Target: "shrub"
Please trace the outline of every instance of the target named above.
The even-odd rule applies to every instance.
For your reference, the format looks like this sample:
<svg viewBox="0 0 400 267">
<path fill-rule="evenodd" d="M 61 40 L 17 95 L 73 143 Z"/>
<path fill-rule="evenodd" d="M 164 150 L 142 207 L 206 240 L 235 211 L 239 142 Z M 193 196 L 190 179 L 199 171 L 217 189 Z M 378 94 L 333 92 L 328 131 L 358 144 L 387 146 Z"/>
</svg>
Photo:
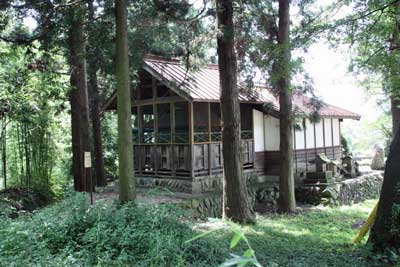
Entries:
<svg viewBox="0 0 400 267">
<path fill-rule="evenodd" d="M 158 266 L 215 266 L 228 254 L 217 243 L 216 239 L 206 239 L 193 243 L 184 242 L 196 235 L 189 226 L 178 221 L 182 217 L 182 212 L 176 208 L 169 205 L 163 205 L 144 207 L 138 207 L 131 203 L 119 206 L 115 204 L 98 203 L 92 206 L 88 205 L 87 196 L 83 194 L 77 194 L 72 197 L 38 212 L 31 217 L 27 216 L 13 221 L 7 218 L 0 220 L 0 266 L 28 266 Z"/>
</svg>

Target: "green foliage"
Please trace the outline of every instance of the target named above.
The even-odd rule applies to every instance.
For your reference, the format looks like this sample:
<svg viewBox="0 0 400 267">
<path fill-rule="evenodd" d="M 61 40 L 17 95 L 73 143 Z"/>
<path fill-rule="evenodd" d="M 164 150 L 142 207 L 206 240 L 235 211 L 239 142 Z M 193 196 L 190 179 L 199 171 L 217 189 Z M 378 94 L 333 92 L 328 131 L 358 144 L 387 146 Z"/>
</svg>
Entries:
<svg viewBox="0 0 400 267">
<path fill-rule="evenodd" d="M 216 266 L 220 264 L 243 260 L 250 260 L 255 254 L 261 266 L 293 266 L 297 267 L 320 266 L 365 267 L 382 266 L 381 260 L 390 256 L 376 256 L 358 246 L 351 243 L 358 230 L 351 227 L 355 223 L 366 218 L 376 202 L 376 199 L 359 204 L 304 212 L 296 215 L 271 215 L 258 217 L 258 224 L 251 227 L 232 226 L 227 227 L 218 220 L 207 222 L 208 229 L 226 229 L 210 232 L 206 230 L 201 238 L 185 222 L 184 213 L 170 205 L 148 206 L 135 206 L 130 203 L 120 206 L 106 202 L 99 202 L 92 206 L 88 205 L 88 195 L 75 193 L 72 197 L 37 212 L 31 216 L 22 216 L 14 220 L 5 217 L 0 219 L 0 266 L 200 266 Z M 233 251 L 234 255 L 229 258 L 229 251 Z"/>
<path fill-rule="evenodd" d="M 341 134 L 340 137 L 340 142 L 342 146 L 343 152 L 343 153 L 345 156 L 350 154 L 350 150 L 347 139 Z"/>
<path fill-rule="evenodd" d="M 169 205 L 138 207 L 131 203 L 120 206 L 116 204 L 98 203 L 89 207 L 87 195 L 77 194 L 72 197 L 42 210 L 30 217 L 20 218 L 13 221 L 6 218 L 0 220 L 0 266 L 30 266 L 192 266 L 210 266 L 218 264 L 219 257 L 225 253 L 219 246 L 210 239 L 201 240 L 195 243 L 186 244 L 183 242 L 194 236 L 194 232 L 186 225 L 177 221 L 182 218 L 182 213 L 178 210 Z"/>
<path fill-rule="evenodd" d="M 261 267 L 261 265 L 258 261 L 255 255 L 254 249 L 252 248 L 250 243 L 248 239 L 246 238 L 245 233 L 239 225 L 233 222 L 225 220 L 215 219 L 208 219 L 212 223 L 223 223 L 229 227 L 228 231 L 234 233 L 230 241 L 230 249 L 236 248 L 241 240 L 245 242 L 246 246 L 246 250 L 243 253 L 243 255 L 231 254 L 231 258 L 222 263 L 219 267 L 232 266 L 237 266 L 241 267 L 249 264 L 253 266 Z M 184 243 L 189 243 L 204 237 L 218 230 L 219 229 L 215 229 L 210 231 L 204 232 L 193 238 Z"/>
<path fill-rule="evenodd" d="M 373 149 L 376 144 L 387 149 L 390 145 L 391 139 L 391 129 L 392 123 L 390 114 L 384 113 L 374 119 L 370 119 L 366 118 L 362 120 L 357 124 L 347 121 L 343 122 L 344 127 L 342 127 L 343 131 L 343 136 L 346 138 L 349 148 L 354 154 L 371 155 Z M 351 125 L 351 127 L 347 127 Z"/>
</svg>

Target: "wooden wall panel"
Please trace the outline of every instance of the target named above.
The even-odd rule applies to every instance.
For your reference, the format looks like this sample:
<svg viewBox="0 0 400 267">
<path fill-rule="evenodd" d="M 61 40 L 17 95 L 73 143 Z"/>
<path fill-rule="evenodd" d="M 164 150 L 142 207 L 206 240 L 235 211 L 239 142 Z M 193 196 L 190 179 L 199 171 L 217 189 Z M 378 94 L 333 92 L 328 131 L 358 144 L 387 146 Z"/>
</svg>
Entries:
<svg viewBox="0 0 400 267">
<path fill-rule="evenodd" d="M 255 152 L 254 167 L 255 169 L 260 172 L 271 175 L 279 175 L 279 163 L 280 165 L 279 151 L 265 151 L 261 152 Z M 293 159 L 296 159 L 297 165 L 297 172 L 308 171 L 315 171 L 315 165 L 309 162 L 315 159 L 315 151 L 317 154 L 324 153 L 324 148 L 317 148 L 316 152 L 313 148 L 311 149 L 306 149 L 296 150 Z M 340 145 L 335 147 L 325 147 L 327 156 L 331 159 L 340 159 L 342 155 L 342 149 Z M 296 167 L 296 163 L 294 161 L 294 167 Z M 335 155 L 335 157 L 332 156 Z"/>
</svg>

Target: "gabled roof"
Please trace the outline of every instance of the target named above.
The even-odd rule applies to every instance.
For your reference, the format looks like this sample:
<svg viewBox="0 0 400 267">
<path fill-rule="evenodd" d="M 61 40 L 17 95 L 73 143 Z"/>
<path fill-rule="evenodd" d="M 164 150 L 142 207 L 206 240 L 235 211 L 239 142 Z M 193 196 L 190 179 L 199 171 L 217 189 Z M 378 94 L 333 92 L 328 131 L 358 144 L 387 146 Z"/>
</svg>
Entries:
<svg viewBox="0 0 400 267">
<path fill-rule="evenodd" d="M 188 71 L 185 66 L 181 64 L 179 60 L 173 60 L 152 56 L 147 56 L 144 60 L 144 64 L 143 68 L 158 79 L 163 82 L 171 88 L 177 91 L 180 95 L 184 94 L 188 100 L 195 101 L 210 102 L 219 102 L 220 98 L 219 73 L 218 65 L 214 64 L 210 64 L 196 71 Z M 274 97 L 269 94 L 264 95 L 252 90 L 252 91 L 242 89 L 239 92 L 239 101 L 257 103 L 262 103 L 274 101 Z"/>
<path fill-rule="evenodd" d="M 195 71 L 189 70 L 178 60 L 161 58 L 156 56 L 145 56 L 143 68 L 178 94 L 191 101 L 212 102 L 219 102 L 220 97 L 219 74 L 218 65 L 211 64 Z M 269 89 L 260 87 L 255 90 L 247 90 L 240 86 L 239 89 L 239 101 L 248 103 L 261 104 L 269 103 L 275 111 L 279 111 L 279 102 Z M 359 120 L 361 116 L 355 113 L 323 102 L 321 108 L 318 112 L 321 117 L 329 117 L 346 118 Z M 311 99 L 303 94 L 297 92 L 293 94 L 293 104 L 294 108 L 301 112 L 308 113 L 312 112 L 311 104 Z"/>
</svg>

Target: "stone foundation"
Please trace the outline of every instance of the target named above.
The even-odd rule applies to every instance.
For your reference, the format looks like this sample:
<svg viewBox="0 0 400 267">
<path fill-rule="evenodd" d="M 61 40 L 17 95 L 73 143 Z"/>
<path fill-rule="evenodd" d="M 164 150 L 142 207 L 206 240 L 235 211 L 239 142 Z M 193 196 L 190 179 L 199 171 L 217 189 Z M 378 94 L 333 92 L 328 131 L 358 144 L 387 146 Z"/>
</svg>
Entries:
<svg viewBox="0 0 400 267">
<path fill-rule="evenodd" d="M 378 198 L 380 194 L 383 178 L 383 171 L 369 173 L 357 178 L 349 179 L 342 181 L 309 186 L 302 186 L 304 178 L 296 177 L 296 200 L 301 203 L 305 203 L 317 205 L 319 204 L 338 205 L 349 205 L 369 199 Z M 195 217 L 201 218 L 214 217 L 220 217 L 222 214 L 222 179 L 220 176 L 208 177 L 197 177 L 193 180 L 184 180 L 160 178 L 141 177 L 137 178 L 139 187 L 165 187 L 172 191 L 187 193 L 182 203 L 183 207 L 190 208 L 193 212 Z M 245 174 L 248 181 L 248 191 L 249 201 L 254 209 L 259 204 L 275 208 L 279 197 L 279 180 L 277 176 L 258 176 L 254 173 L 249 172 Z"/>
<path fill-rule="evenodd" d="M 185 200 L 182 205 L 186 208 L 190 208 L 193 212 L 194 217 L 200 218 L 215 217 L 222 217 L 222 191 L 217 191 L 219 192 L 207 193 L 199 195 L 193 195 L 192 197 Z M 257 183 L 249 184 L 248 188 L 248 192 L 249 202 L 252 208 L 254 209 L 257 203 L 261 203 L 272 206 L 276 205 L 279 194 L 279 190 L 276 184 L 267 182 L 265 183 Z"/>
<path fill-rule="evenodd" d="M 210 176 L 199 176 L 192 179 L 188 178 L 160 177 L 148 176 L 150 177 L 136 177 L 137 186 L 143 188 L 149 188 L 162 187 L 167 188 L 172 191 L 177 192 L 193 194 L 199 194 L 215 192 L 222 190 L 222 186 L 223 179 L 221 174 L 217 174 Z M 245 171 L 244 175 L 249 183 L 261 183 L 267 181 L 278 181 L 275 176 L 258 176 L 255 172 L 251 171 Z"/>
<path fill-rule="evenodd" d="M 186 193 L 192 193 L 192 181 L 190 180 L 166 178 L 146 177 L 136 177 L 136 182 L 138 187 L 145 188 L 152 188 L 161 187 L 166 188 L 172 191 Z"/>
</svg>

